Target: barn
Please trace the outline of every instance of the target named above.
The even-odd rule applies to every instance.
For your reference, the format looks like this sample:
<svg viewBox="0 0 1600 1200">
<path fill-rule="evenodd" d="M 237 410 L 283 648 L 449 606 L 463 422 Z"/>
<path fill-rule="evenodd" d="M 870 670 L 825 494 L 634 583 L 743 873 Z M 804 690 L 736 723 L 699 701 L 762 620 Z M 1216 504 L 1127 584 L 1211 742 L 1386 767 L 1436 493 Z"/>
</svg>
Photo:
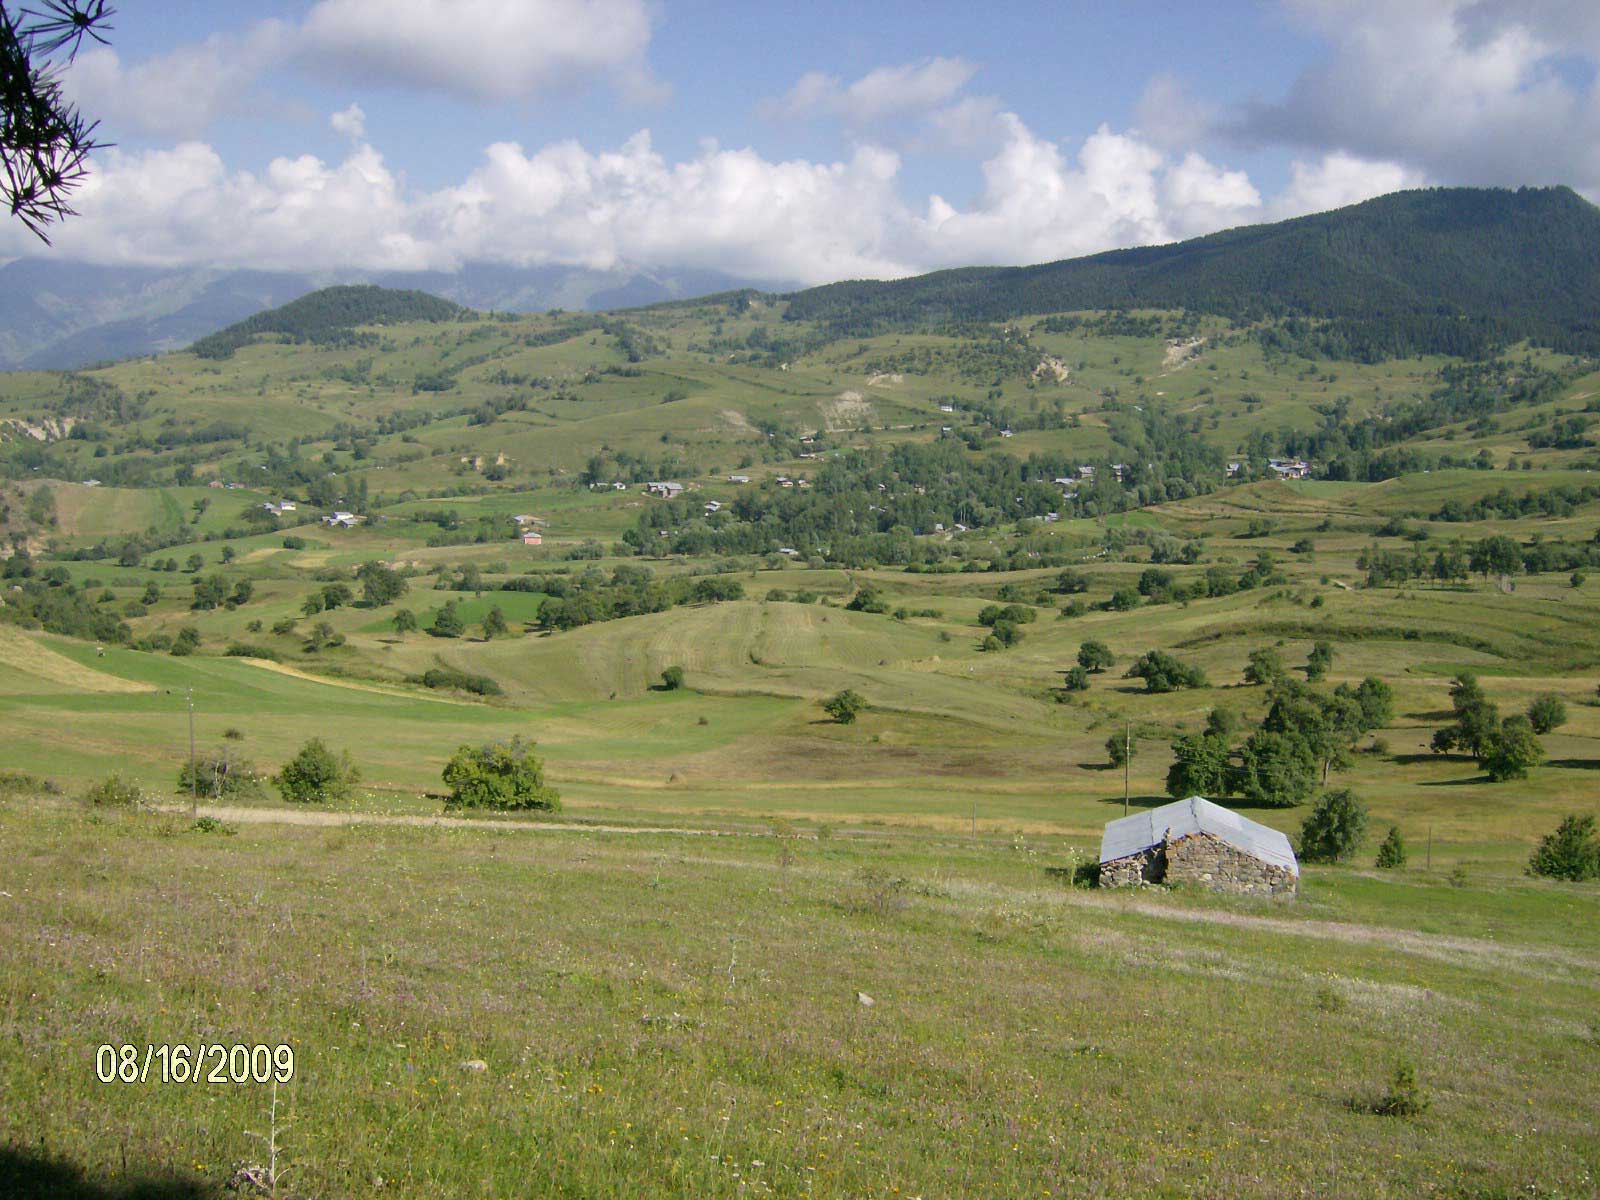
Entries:
<svg viewBox="0 0 1600 1200">
<path fill-rule="evenodd" d="M 1223 892 L 1260 895 L 1296 894 L 1298 883 L 1298 864 L 1287 835 L 1197 796 L 1109 822 L 1104 829 L 1100 858 L 1100 886 L 1126 886 L 1144 884 L 1189 884 Z"/>
</svg>

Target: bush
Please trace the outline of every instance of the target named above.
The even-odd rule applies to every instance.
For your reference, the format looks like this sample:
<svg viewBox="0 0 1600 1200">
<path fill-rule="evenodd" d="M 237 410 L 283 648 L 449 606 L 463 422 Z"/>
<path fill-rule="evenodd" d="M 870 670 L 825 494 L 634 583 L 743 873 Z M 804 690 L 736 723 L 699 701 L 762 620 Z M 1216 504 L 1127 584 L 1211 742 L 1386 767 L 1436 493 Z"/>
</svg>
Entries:
<svg viewBox="0 0 1600 1200">
<path fill-rule="evenodd" d="M 25 772 L 7 769 L 0 771 L 0 799 L 24 795 L 35 795 L 44 794 L 59 795 L 63 789 L 55 781 L 34 776 Z"/>
<path fill-rule="evenodd" d="M 260 776 L 249 762 L 224 752 L 198 755 L 192 764 L 186 761 L 182 764 L 178 773 L 178 790 L 185 795 L 202 795 L 218 799 L 258 798 L 263 792 Z"/>
<path fill-rule="evenodd" d="M 489 696 L 502 694 L 502 688 L 492 677 L 467 673 L 447 668 L 431 668 L 418 677 L 413 677 L 412 682 L 418 682 L 431 689 L 455 689 L 478 695 Z"/>
<path fill-rule="evenodd" d="M 685 680 L 685 672 L 683 667 L 679 665 L 672 665 L 663 670 L 661 677 L 663 689 L 668 691 L 683 689 Z"/>
<path fill-rule="evenodd" d="M 428 632 L 437 637 L 457 638 L 464 635 L 466 628 L 465 620 L 461 617 L 454 601 L 450 601 L 443 606 L 435 616 Z"/>
<path fill-rule="evenodd" d="M 1592 815 L 1569 815 L 1563 819 L 1556 830 L 1542 839 L 1530 859 L 1527 870 L 1530 875 L 1570 881 L 1600 880 L 1600 841 L 1596 835 L 1596 818 Z"/>
<path fill-rule="evenodd" d="M 506 742 L 489 743 L 478 748 L 461 745 L 443 769 L 443 782 L 452 789 L 445 805 L 448 809 L 483 808 L 498 810 L 557 810 L 560 806 L 559 795 L 543 781 L 543 762 L 533 753 L 534 745 L 517 736 Z"/>
<path fill-rule="evenodd" d="M 1144 655 L 1128 670 L 1126 677 L 1144 679 L 1146 692 L 1155 693 L 1169 692 L 1186 688 L 1199 688 L 1207 686 L 1206 676 L 1199 666 L 1184 663 L 1165 651 L 1153 650 Z"/>
<path fill-rule="evenodd" d="M 1406 864 L 1408 856 L 1398 826 L 1391 826 L 1377 853 L 1375 866 L 1380 869 L 1398 869 Z"/>
<path fill-rule="evenodd" d="M 1408 1118 L 1419 1115 L 1428 1109 L 1431 1103 L 1418 1084 L 1414 1068 L 1408 1064 L 1402 1063 L 1397 1066 L 1386 1093 L 1373 1104 L 1372 1111 L 1378 1115 Z"/>
<path fill-rule="evenodd" d="M 335 755 L 321 739 L 313 738 L 307 742 L 273 780 L 286 801 L 302 803 L 329 803 L 349 798 L 360 774 L 346 751 Z"/>
<path fill-rule="evenodd" d="M 112 774 L 89 789 L 85 796 L 87 802 L 96 807 L 136 807 L 143 801 L 143 794 L 138 785 L 118 774 Z"/>
<path fill-rule="evenodd" d="M 1132 760 L 1138 752 L 1138 739 L 1127 730 L 1110 735 L 1106 740 L 1105 747 L 1110 765 L 1114 768 L 1121 767 Z"/>
<path fill-rule="evenodd" d="M 1368 824 L 1367 809 L 1348 788 L 1324 793 L 1307 816 L 1302 826 L 1300 838 L 1300 858 L 1307 862 L 1333 863 L 1349 859 L 1359 846 Z"/>
<path fill-rule="evenodd" d="M 1064 672 L 1063 690 L 1069 692 L 1084 691 L 1090 687 L 1089 673 L 1083 666 L 1074 666 Z"/>
<path fill-rule="evenodd" d="M 278 661 L 280 656 L 274 649 L 256 644 L 239 642 L 230 642 L 225 650 L 225 656 L 257 658 L 272 661 Z"/>
<path fill-rule="evenodd" d="M 854 722 L 857 716 L 865 707 L 866 702 L 862 696 L 850 689 L 846 689 L 822 702 L 822 706 L 835 722 L 841 724 L 849 724 Z"/>
<path fill-rule="evenodd" d="M 1527 717 L 1535 734 L 1543 735 L 1551 732 L 1567 722 L 1568 714 L 1565 704 L 1560 697 L 1548 693 L 1534 698 L 1527 711 Z"/>
</svg>

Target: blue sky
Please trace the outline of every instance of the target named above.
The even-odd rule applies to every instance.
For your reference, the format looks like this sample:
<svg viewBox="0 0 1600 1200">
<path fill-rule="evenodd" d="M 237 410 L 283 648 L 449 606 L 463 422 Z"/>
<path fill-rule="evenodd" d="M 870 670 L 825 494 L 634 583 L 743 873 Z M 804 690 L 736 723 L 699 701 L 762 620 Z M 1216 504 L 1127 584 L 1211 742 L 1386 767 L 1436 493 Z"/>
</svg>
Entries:
<svg viewBox="0 0 1600 1200">
<path fill-rule="evenodd" d="M 706 0 L 333 0 L 190 3 L 120 0 L 109 49 L 88 49 L 64 75 L 70 92 L 117 146 L 101 155 L 54 252 L 86 261 L 180 265 L 453 269 L 467 262 L 715 269 L 746 277 L 814 282 L 853 276 L 885 277 L 963 263 L 1041 261 L 1315 211 L 1412 185 L 1569 183 L 1600 198 L 1600 7 L 1586 0 L 1235 0 L 1231 3 L 711 3 Z M 23 233 L 0 229 L 0 257 L 33 251 Z"/>
</svg>

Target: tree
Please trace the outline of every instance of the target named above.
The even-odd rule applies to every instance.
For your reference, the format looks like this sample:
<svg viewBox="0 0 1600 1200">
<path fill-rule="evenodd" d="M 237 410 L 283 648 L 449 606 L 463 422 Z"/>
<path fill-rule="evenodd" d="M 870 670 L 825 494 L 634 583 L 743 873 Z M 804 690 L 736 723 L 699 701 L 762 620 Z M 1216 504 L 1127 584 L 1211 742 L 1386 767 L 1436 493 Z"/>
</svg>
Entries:
<svg viewBox="0 0 1600 1200">
<path fill-rule="evenodd" d="M 1087 690 L 1090 685 L 1089 672 L 1081 665 L 1067 669 L 1064 673 L 1063 690 L 1070 692 L 1083 691 Z"/>
<path fill-rule="evenodd" d="M 273 781 L 286 801 L 300 803 L 329 803 L 347 799 L 359 779 L 359 772 L 346 752 L 335 754 L 321 739 L 313 738 L 285 765 Z"/>
<path fill-rule="evenodd" d="M 225 545 L 222 549 L 220 556 L 220 561 L 225 565 L 233 562 L 236 557 L 236 551 L 232 545 Z"/>
<path fill-rule="evenodd" d="M 505 616 L 500 607 L 497 605 L 492 607 L 482 622 L 483 637 L 488 640 L 498 636 L 506 636 L 511 632 Z"/>
<path fill-rule="evenodd" d="M 70 64 L 85 37 L 104 43 L 101 34 L 113 14 L 106 0 L 39 0 L 38 10 L 22 9 L 14 16 L 0 1 L 0 203 L 47 245 L 46 227 L 74 214 L 68 200 L 87 174 L 87 158 L 98 146 L 94 139 L 97 122 L 88 122 L 64 96 L 52 56 L 63 53 Z"/>
<path fill-rule="evenodd" d="M 671 665 L 662 671 L 662 685 L 664 689 L 669 691 L 682 689 L 685 681 L 685 672 L 683 667 L 679 665 Z"/>
<path fill-rule="evenodd" d="M 1284 675 L 1284 668 L 1280 657 L 1275 650 L 1268 648 L 1259 648 L 1250 652 L 1243 678 L 1245 683 L 1255 685 L 1271 685 Z"/>
<path fill-rule="evenodd" d="M 1482 763 L 1492 780 L 1501 781 L 1523 778 L 1544 759 L 1544 751 L 1528 718 L 1519 714 L 1505 719 L 1489 739 Z"/>
<path fill-rule="evenodd" d="M 500 810 L 555 810 L 560 808 L 559 794 L 545 783 L 542 762 L 534 753 L 534 744 L 514 735 L 509 741 L 490 743 L 476 748 L 462 744 L 443 769 L 443 781 L 451 789 L 446 808 L 486 808 Z"/>
<path fill-rule="evenodd" d="M 371 607 L 382 607 L 394 602 L 409 590 L 409 583 L 400 572 L 378 561 L 369 561 L 361 565 L 356 572 L 356 578 L 361 585 L 364 603 Z"/>
<path fill-rule="evenodd" d="M 1527 717 L 1535 733 L 1541 735 L 1548 734 L 1567 722 L 1568 714 L 1564 702 L 1556 695 L 1544 694 L 1535 698 L 1528 708 Z"/>
<path fill-rule="evenodd" d="M 1166 776 L 1166 792 L 1177 799 L 1195 795 L 1214 797 L 1227 795 L 1231 790 L 1230 748 L 1226 737 L 1211 733 L 1179 735 L 1172 743 L 1174 758 Z"/>
<path fill-rule="evenodd" d="M 252 580 L 248 579 L 241 579 L 237 583 L 232 594 L 227 602 L 236 606 L 246 604 L 253 598 L 254 588 Z"/>
<path fill-rule="evenodd" d="M 226 579 L 218 573 L 207 577 L 196 576 L 193 581 L 194 597 L 190 608 L 197 610 L 212 610 L 223 604 L 228 594 L 228 584 Z"/>
<path fill-rule="evenodd" d="M 1571 881 L 1600 880 L 1600 839 L 1596 835 L 1596 818 L 1592 815 L 1569 815 L 1564 817 L 1557 829 L 1543 838 L 1530 858 L 1528 873 L 1535 876 Z"/>
<path fill-rule="evenodd" d="M 354 598 L 354 593 L 349 586 L 341 582 L 334 582 L 324 586 L 321 592 L 324 610 L 331 611 L 350 603 Z"/>
<path fill-rule="evenodd" d="M 200 553 L 196 552 L 191 554 L 186 561 L 186 569 L 190 574 L 197 573 L 204 565 L 205 559 Z"/>
<path fill-rule="evenodd" d="M 429 630 L 433 636 L 455 638 L 464 636 L 466 625 L 457 608 L 455 600 L 453 600 L 446 603 L 436 614 Z"/>
<path fill-rule="evenodd" d="M 200 644 L 201 639 L 198 630 L 192 626 L 182 627 L 174 640 L 170 653 L 175 656 L 185 656 L 193 654 Z"/>
<path fill-rule="evenodd" d="M 1320 641 L 1313 644 L 1305 668 L 1308 682 L 1318 682 L 1325 678 L 1333 659 L 1333 651 L 1330 644 Z"/>
<path fill-rule="evenodd" d="M 409 609 L 400 609 L 395 614 L 392 621 L 395 631 L 402 635 L 414 632 L 418 629 L 418 622 L 415 613 Z"/>
<path fill-rule="evenodd" d="M 851 689 L 845 689 L 824 701 L 822 706 L 835 722 L 841 724 L 851 724 L 865 707 L 865 699 Z"/>
<path fill-rule="evenodd" d="M 1363 838 L 1368 822 L 1368 814 L 1365 807 L 1349 788 L 1323 793 L 1303 822 L 1300 838 L 1300 857 L 1303 861 L 1329 863 L 1344 861 L 1353 856 Z"/>
<path fill-rule="evenodd" d="M 1081 643 L 1077 656 L 1078 665 L 1088 671 L 1098 673 L 1110 668 L 1115 664 L 1115 657 L 1107 645 L 1099 640 L 1091 640 Z"/>
<path fill-rule="evenodd" d="M 141 603 L 148 607 L 153 606 L 161 601 L 161 592 L 159 587 L 156 583 L 152 582 L 147 584 L 141 598 Z"/>
<path fill-rule="evenodd" d="M 1473 673 L 1463 672 L 1455 677 L 1449 692 L 1456 719 L 1453 724 L 1437 731 L 1432 738 L 1431 747 L 1436 754 L 1458 749 L 1465 751 L 1481 764 L 1487 755 L 1493 738 L 1500 728 L 1499 710 L 1486 696 Z"/>
<path fill-rule="evenodd" d="M 1086 592 L 1090 583 L 1089 578 L 1084 572 L 1072 569 L 1067 569 L 1060 572 L 1057 578 L 1054 590 L 1062 594 L 1076 594 Z"/>
<path fill-rule="evenodd" d="M 313 616 L 322 612 L 324 607 L 323 597 L 320 592 L 313 592 L 306 597 L 301 606 L 302 613 L 307 616 Z"/>
<path fill-rule="evenodd" d="M 1473 546 L 1469 559 L 1470 570 L 1486 576 L 1491 574 L 1502 575 L 1515 574 L 1521 570 L 1523 564 L 1521 548 L 1515 540 L 1505 535 L 1494 535 L 1480 541 Z"/>
<path fill-rule="evenodd" d="M 846 606 L 847 610 L 878 614 L 886 613 L 889 607 L 888 602 L 871 584 L 863 586 L 849 602 Z"/>
<path fill-rule="evenodd" d="M 1236 791 L 1261 805 L 1273 807 L 1292 807 L 1306 801 L 1314 789 L 1317 776 L 1317 761 L 1303 738 L 1295 734 L 1261 729 L 1249 738 L 1240 752 L 1241 762 L 1236 775 Z"/>
<path fill-rule="evenodd" d="M 1113 768 L 1120 768 L 1131 762 L 1138 752 L 1138 738 L 1129 730 L 1111 734 L 1106 740 L 1105 746 L 1110 764 Z"/>
<path fill-rule="evenodd" d="M 1184 663 L 1165 651 L 1153 650 L 1140 657 L 1128 670 L 1126 677 L 1143 679 L 1148 693 L 1162 693 L 1187 688 L 1205 687 L 1207 683 L 1204 673 L 1198 666 Z"/>
<path fill-rule="evenodd" d="M 1393 714 L 1393 691 L 1390 685 L 1381 679 L 1370 676 L 1363 679 L 1354 692 L 1355 699 L 1361 710 L 1364 732 L 1371 732 L 1382 728 L 1388 724 Z M 1341 690 L 1348 685 L 1341 685 Z"/>
<path fill-rule="evenodd" d="M 1407 852 L 1398 826 L 1391 826 L 1376 855 L 1375 866 L 1380 869 L 1398 869 L 1407 863 Z"/>
<path fill-rule="evenodd" d="M 309 653 L 319 653 L 323 648 L 339 646 L 344 643 L 344 636 L 337 633 L 328 621 L 318 621 L 307 635 L 307 640 L 304 648 Z"/>
<path fill-rule="evenodd" d="M 1107 603 L 1109 610 L 1118 612 L 1131 611 L 1140 607 L 1142 598 L 1136 588 L 1124 587 L 1115 590 Z"/>
</svg>

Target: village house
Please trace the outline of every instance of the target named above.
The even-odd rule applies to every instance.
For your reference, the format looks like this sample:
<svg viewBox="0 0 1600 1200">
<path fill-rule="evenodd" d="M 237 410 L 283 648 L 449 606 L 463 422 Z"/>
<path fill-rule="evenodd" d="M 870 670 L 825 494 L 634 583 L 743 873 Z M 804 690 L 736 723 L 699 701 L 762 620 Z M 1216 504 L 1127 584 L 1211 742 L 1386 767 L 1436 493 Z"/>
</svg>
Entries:
<svg viewBox="0 0 1600 1200">
<path fill-rule="evenodd" d="M 1226 464 L 1226 477 L 1233 478 L 1238 476 L 1242 470 L 1243 464 L 1238 461 L 1231 461 Z"/>
<path fill-rule="evenodd" d="M 1274 458 L 1269 460 L 1269 468 L 1280 479 L 1303 479 L 1309 477 L 1312 467 L 1310 463 L 1304 460 L 1289 460 Z"/>
<path fill-rule="evenodd" d="M 1109 887 L 1151 884 L 1189 884 L 1221 892 L 1260 895 L 1295 894 L 1298 884 L 1298 865 L 1287 835 L 1198 796 L 1108 822 L 1104 830 L 1100 855 L 1100 885 Z"/>
<path fill-rule="evenodd" d="M 537 546 L 542 545 L 543 538 L 541 533 L 535 530 L 527 529 L 520 534 L 520 539 L 523 545 L 528 546 Z"/>
<path fill-rule="evenodd" d="M 653 481 L 645 484 L 645 490 L 648 494 L 670 499 L 675 498 L 683 492 L 684 488 L 681 483 L 670 481 Z"/>
<path fill-rule="evenodd" d="M 352 528 L 363 521 L 364 517 L 347 511 L 339 510 L 324 518 L 324 523 L 331 527 L 346 528 Z"/>
<path fill-rule="evenodd" d="M 727 476 L 728 482 L 736 484 L 745 484 L 750 482 L 750 477 L 747 475 L 735 474 Z"/>
</svg>

